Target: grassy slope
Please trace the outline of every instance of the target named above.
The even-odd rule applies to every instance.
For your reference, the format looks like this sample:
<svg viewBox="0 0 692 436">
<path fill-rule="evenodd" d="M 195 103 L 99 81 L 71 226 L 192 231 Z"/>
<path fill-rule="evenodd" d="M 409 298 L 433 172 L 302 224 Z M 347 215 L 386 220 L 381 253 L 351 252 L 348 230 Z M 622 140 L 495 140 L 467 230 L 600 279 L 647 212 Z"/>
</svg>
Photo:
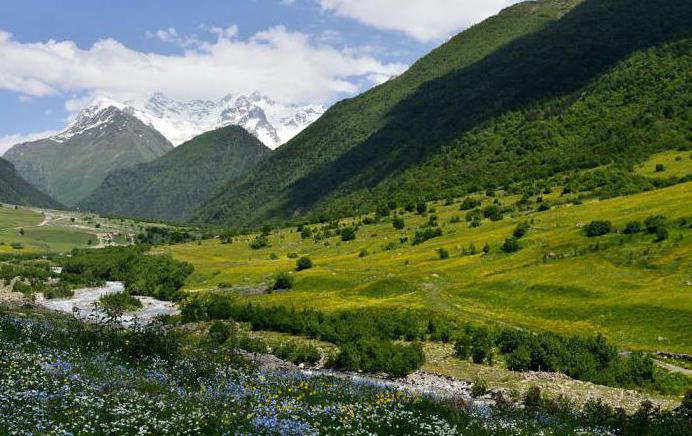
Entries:
<svg viewBox="0 0 692 436">
<path fill-rule="evenodd" d="M 460 34 L 416 63 L 406 72 L 397 78 L 356 97 L 339 102 L 311 126 L 287 144 L 281 147 L 261 163 L 240 183 L 230 185 L 214 199 L 201 209 L 196 218 L 200 220 L 241 223 L 248 217 L 271 216 L 282 200 L 277 194 L 286 194 L 290 187 L 309 174 L 329 163 L 337 161 L 343 154 L 363 143 L 386 123 L 388 115 L 396 106 L 409 97 L 423 84 L 474 64 L 514 39 L 541 29 L 561 16 L 581 0 L 543 0 L 535 4 L 524 4 L 516 5 Z"/>
<path fill-rule="evenodd" d="M 123 244 L 127 242 L 124 234 L 136 234 L 144 224 L 128 220 L 113 220 L 74 212 L 52 211 L 47 211 L 45 216 L 35 210 L 23 208 L 16 209 L 12 206 L 4 205 L 0 210 L 0 253 L 45 253 L 68 252 L 75 248 L 84 248 L 97 245 L 99 240 L 96 233 L 107 233 L 119 235 L 115 239 L 115 244 Z M 20 243 L 25 248 L 18 250 L 12 247 L 11 243 Z M 43 226 L 39 225 L 47 218 L 47 222 Z M 20 229 L 24 229 L 24 235 L 20 235 Z M 90 239 L 92 244 L 87 244 Z M 75 219 L 74 223 L 71 218 Z"/>
<path fill-rule="evenodd" d="M 412 71 L 356 99 L 344 101 L 283 148 L 242 182 L 230 184 L 223 194 L 202 209 L 199 219 L 239 225 L 289 218 L 296 213 L 319 212 L 343 216 L 355 210 L 370 210 L 382 198 L 402 203 L 420 198 L 439 198 L 477 186 L 485 187 L 544 177 L 568 169 L 591 168 L 613 162 L 626 167 L 662 150 L 689 146 L 689 89 L 691 4 L 656 0 L 587 0 L 553 23 L 560 14 L 555 8 L 566 3 L 553 1 L 521 5 L 461 35 L 413 67 L 422 74 L 415 87 L 410 87 Z"/>
<path fill-rule="evenodd" d="M 132 168 L 117 171 L 109 175 L 100 187 L 79 204 L 80 209 L 93 211 L 106 214 L 172 221 L 183 220 L 188 214 L 214 195 L 223 184 L 229 180 L 243 175 L 271 150 L 239 126 L 228 126 L 199 136 L 155 160 Z"/>
<path fill-rule="evenodd" d="M 397 231 L 387 222 L 361 227 L 356 241 L 344 243 L 333 237 L 328 245 L 302 239 L 292 228 L 271 234 L 272 248 L 252 251 L 247 245 L 254 236 L 247 236 L 231 245 L 221 245 L 218 240 L 167 248 L 178 258 L 193 263 L 197 269 L 186 287 L 190 289 L 210 289 L 223 282 L 233 284 L 236 290 L 249 294 L 269 283 L 275 273 L 292 269 L 296 262 L 286 256 L 292 252 L 311 256 L 316 268 L 297 274 L 296 287 L 290 292 L 254 297 L 257 301 L 330 310 L 364 307 L 392 307 L 425 308 L 468 320 L 489 320 L 538 329 L 548 329 L 560 332 L 589 334 L 602 332 L 624 348 L 692 352 L 692 301 L 689 284 L 692 279 L 692 231 L 675 227 L 668 241 L 656 245 L 651 235 L 628 236 L 613 234 L 594 239 L 585 237 L 578 225 L 597 219 L 609 219 L 620 229 L 628 222 L 661 213 L 671 219 L 692 218 L 692 182 L 660 190 L 602 201 L 593 200 L 579 206 L 565 206 L 541 213 L 522 214 L 493 223 L 486 221 L 477 229 L 468 228 L 466 223 L 450 224 L 451 216 L 461 214 L 457 206 L 435 206 L 446 235 L 418 246 L 405 245 L 387 252 L 382 245 L 412 234 L 427 218 L 406 214 L 406 230 Z M 524 249 L 514 254 L 505 254 L 498 248 L 519 222 L 534 218 L 534 227 L 522 241 Z M 493 247 L 490 255 L 463 256 L 461 250 L 472 243 L 479 249 L 487 242 Z M 585 249 L 597 243 L 608 248 L 571 257 L 574 250 Z M 453 256 L 448 260 L 438 260 L 436 248 L 447 248 Z M 550 253 L 566 258 L 543 261 L 545 255 Z M 364 258 L 357 257 L 362 248 L 372 253 Z M 270 253 L 277 253 L 279 260 L 270 260 Z M 503 201 L 510 204 L 516 197 L 505 197 Z"/>
</svg>

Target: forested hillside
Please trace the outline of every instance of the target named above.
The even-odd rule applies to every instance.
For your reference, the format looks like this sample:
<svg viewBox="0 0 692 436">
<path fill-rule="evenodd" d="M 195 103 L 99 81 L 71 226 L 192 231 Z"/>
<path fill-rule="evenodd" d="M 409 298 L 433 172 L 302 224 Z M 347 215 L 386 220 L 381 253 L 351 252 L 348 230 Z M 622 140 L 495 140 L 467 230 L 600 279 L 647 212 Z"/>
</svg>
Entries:
<svg viewBox="0 0 692 436">
<path fill-rule="evenodd" d="M 0 159 L 0 202 L 21 205 L 26 205 L 49 208 L 61 208 L 63 206 L 46 194 L 38 190 L 18 175 L 13 165 L 4 159 Z"/>
<path fill-rule="evenodd" d="M 180 221 L 214 194 L 225 182 L 244 174 L 271 150 L 241 127 L 230 126 L 203 134 L 169 152 L 157 160 L 128 169 L 119 170 L 109 175 L 99 188 L 77 206 L 82 209 L 101 213 L 161 220 Z"/>
<path fill-rule="evenodd" d="M 335 216 L 373 209 L 383 199 L 399 204 L 436 198 L 603 165 L 625 169 L 659 150 L 691 147 L 690 114 L 692 55 L 692 3 L 657 0 L 590 0 L 582 1 L 547 0 L 538 2 L 519 4 L 459 35 L 414 65 L 406 74 L 358 97 L 339 103 L 320 120 L 259 165 L 245 178 L 231 183 L 195 215 L 196 220 L 238 226 L 319 214 Z"/>
</svg>

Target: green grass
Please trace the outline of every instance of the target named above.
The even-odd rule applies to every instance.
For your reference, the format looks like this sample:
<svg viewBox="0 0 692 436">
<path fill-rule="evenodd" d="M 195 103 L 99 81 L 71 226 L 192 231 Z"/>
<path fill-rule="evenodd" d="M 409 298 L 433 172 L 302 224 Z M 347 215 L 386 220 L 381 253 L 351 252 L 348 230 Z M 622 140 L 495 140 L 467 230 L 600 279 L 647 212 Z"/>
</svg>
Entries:
<svg viewBox="0 0 692 436">
<path fill-rule="evenodd" d="M 612 234 L 597 238 L 585 238 L 581 226 L 595 219 L 608 219 L 619 230 L 628 222 L 660 213 L 672 220 L 692 217 L 692 182 L 660 190 L 624 197 L 556 208 L 542 213 L 518 214 L 498 222 L 484 221 L 482 227 L 471 229 L 465 222 L 450 224 L 452 216 L 459 215 L 458 202 L 452 206 L 434 205 L 445 235 L 417 246 L 397 243 L 398 248 L 388 251 L 383 246 L 406 236 L 410 238 L 429 218 L 406 213 L 406 229 L 397 232 L 389 221 L 360 227 L 356 241 L 342 243 L 338 237 L 323 241 L 303 240 L 294 228 L 275 231 L 270 237 L 271 248 L 251 251 L 249 244 L 255 235 L 240 236 L 233 244 L 223 245 L 217 240 L 167 247 L 175 257 L 195 265 L 196 270 L 185 286 L 190 290 L 214 289 L 219 283 L 230 283 L 236 291 L 268 287 L 275 273 L 294 270 L 295 260 L 287 257 L 288 252 L 308 256 L 315 262 L 315 268 L 295 274 L 295 286 L 291 291 L 250 297 L 261 303 L 317 308 L 326 311 L 368 307 L 395 308 L 424 308 L 462 320 L 481 322 L 498 322 L 534 329 L 545 329 L 563 333 L 593 334 L 601 331 L 612 341 L 627 349 L 692 352 L 692 300 L 690 296 L 692 231 L 671 226 L 670 240 L 654 244 L 655 236 L 643 234 L 631 236 Z M 534 223 L 527 235 L 521 239 L 522 250 L 513 254 L 502 253 L 500 247 L 519 222 L 533 219 Z M 472 243 L 480 250 L 487 242 L 491 247 L 490 255 L 465 256 L 461 252 Z M 436 252 L 439 247 L 451 252 L 450 259 L 440 260 Z M 358 257 L 362 249 L 368 249 L 369 256 Z M 270 260 L 270 253 L 278 253 L 279 260 Z M 600 250 L 591 252 L 589 248 L 597 243 Z"/>
<path fill-rule="evenodd" d="M 42 222 L 43 218 L 40 214 L 29 209 L 24 209 L 22 208 L 16 209 L 12 206 L 4 205 L 0 209 L 0 230 L 18 228 L 28 226 L 36 226 Z"/>
<path fill-rule="evenodd" d="M 692 174 L 692 153 L 689 151 L 677 151 L 673 150 L 655 154 L 645 162 L 636 166 L 635 171 L 637 174 L 649 177 L 683 177 Z M 664 166 L 664 171 L 656 172 L 656 166 L 660 164 Z"/>
</svg>

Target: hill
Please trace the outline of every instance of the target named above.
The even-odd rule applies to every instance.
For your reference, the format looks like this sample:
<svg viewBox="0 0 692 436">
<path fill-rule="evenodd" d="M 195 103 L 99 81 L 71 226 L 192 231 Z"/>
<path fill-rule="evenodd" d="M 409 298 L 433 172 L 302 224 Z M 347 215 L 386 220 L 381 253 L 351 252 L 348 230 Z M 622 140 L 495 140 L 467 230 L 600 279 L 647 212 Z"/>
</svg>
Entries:
<svg viewBox="0 0 692 436">
<path fill-rule="evenodd" d="M 227 182 L 246 173 L 271 150 L 241 127 L 230 126 L 203 134 L 180 146 L 154 161 L 131 168 L 116 171 L 108 176 L 98 189 L 77 205 L 81 209 L 106 214 L 137 217 L 157 220 L 176 221 L 184 220 L 187 215 L 209 199 Z"/>
<path fill-rule="evenodd" d="M 3 157 L 14 164 L 20 174 L 30 182 L 66 205 L 71 207 L 100 185 L 106 175 L 115 170 L 150 161 L 162 155 L 174 147 L 159 133 L 136 118 L 115 107 L 92 108 L 84 112 L 62 133 L 54 137 L 27 143 L 15 145 Z"/>
<path fill-rule="evenodd" d="M 0 202 L 13 204 L 57 209 L 65 207 L 46 194 L 37 189 L 17 174 L 15 167 L 9 162 L 0 158 Z"/>
<path fill-rule="evenodd" d="M 358 97 L 338 103 L 319 120 L 254 169 L 247 177 L 229 184 L 193 217 L 198 221 L 243 226 L 298 217 L 341 216 L 372 210 L 384 199 L 398 205 L 546 177 L 559 172 L 608 164 L 624 170 L 660 150 L 690 147 L 690 118 L 686 103 L 690 98 L 692 6 L 689 2 L 625 0 L 585 1 L 546 0 L 517 5 L 462 33 L 418 62 L 405 74 Z"/>
</svg>

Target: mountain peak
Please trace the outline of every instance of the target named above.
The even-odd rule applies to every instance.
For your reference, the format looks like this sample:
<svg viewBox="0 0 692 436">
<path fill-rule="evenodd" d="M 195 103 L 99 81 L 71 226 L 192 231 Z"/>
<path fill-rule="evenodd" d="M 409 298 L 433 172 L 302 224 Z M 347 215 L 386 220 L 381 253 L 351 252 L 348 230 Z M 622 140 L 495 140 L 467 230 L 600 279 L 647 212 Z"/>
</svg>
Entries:
<svg viewBox="0 0 692 436">
<path fill-rule="evenodd" d="M 108 108 L 114 108 L 137 118 L 144 123 L 157 130 L 176 146 L 181 144 L 205 132 L 230 125 L 241 126 L 273 150 L 292 138 L 317 119 L 325 112 L 325 108 L 318 105 L 301 106 L 280 104 L 259 92 L 242 95 L 229 94 L 217 101 L 207 100 L 177 101 L 158 91 L 142 104 L 133 102 L 123 103 L 100 97 L 80 113 L 65 131 L 53 139 L 63 141 L 90 128 L 96 127 L 107 120 L 102 112 Z"/>
</svg>

